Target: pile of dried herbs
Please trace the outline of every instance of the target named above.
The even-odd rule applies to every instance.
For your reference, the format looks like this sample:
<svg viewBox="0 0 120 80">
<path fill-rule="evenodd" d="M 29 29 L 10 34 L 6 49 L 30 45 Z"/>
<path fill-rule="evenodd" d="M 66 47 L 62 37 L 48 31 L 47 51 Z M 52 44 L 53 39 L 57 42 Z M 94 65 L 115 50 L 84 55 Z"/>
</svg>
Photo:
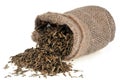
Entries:
<svg viewBox="0 0 120 80">
<path fill-rule="evenodd" d="M 35 71 L 40 71 L 42 75 L 56 75 L 58 73 L 64 73 L 70 71 L 71 71 L 71 64 L 68 64 L 65 62 L 64 61 L 65 56 L 69 55 L 72 49 L 73 43 L 73 34 L 72 32 L 67 25 L 63 24 L 65 25 L 54 24 L 46 21 L 41 21 L 41 23 L 40 25 L 35 27 L 35 29 L 39 34 L 40 38 L 38 44 L 37 42 L 37 47 L 33 48 L 27 49 L 22 53 L 16 55 L 11 57 L 11 63 L 14 63 L 17 67 L 18 65 L 17 74 L 22 68 L 33 69 Z"/>
</svg>

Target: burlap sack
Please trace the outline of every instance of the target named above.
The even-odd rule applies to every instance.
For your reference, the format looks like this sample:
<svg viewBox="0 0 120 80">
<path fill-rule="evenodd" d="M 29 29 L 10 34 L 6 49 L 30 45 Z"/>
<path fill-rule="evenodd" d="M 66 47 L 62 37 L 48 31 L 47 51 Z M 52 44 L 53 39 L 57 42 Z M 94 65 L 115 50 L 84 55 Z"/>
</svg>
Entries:
<svg viewBox="0 0 120 80">
<path fill-rule="evenodd" d="M 80 56 L 94 52 L 106 46 L 109 42 L 113 40 L 115 33 L 115 25 L 113 19 L 110 14 L 106 9 L 96 6 L 85 6 L 87 7 L 83 7 L 75 9 L 71 11 L 66 12 L 63 14 L 49 12 L 41 15 L 38 15 L 35 21 L 35 24 L 36 26 L 39 25 L 39 21 L 41 20 L 48 21 L 54 23 L 63 24 L 67 24 L 69 26 L 73 33 L 74 39 L 73 47 L 71 52 L 69 56 L 66 57 L 66 61 L 67 60 L 80 57 Z M 37 42 L 39 37 L 39 34 L 35 31 L 34 30 L 32 37 L 33 41 Z"/>
</svg>

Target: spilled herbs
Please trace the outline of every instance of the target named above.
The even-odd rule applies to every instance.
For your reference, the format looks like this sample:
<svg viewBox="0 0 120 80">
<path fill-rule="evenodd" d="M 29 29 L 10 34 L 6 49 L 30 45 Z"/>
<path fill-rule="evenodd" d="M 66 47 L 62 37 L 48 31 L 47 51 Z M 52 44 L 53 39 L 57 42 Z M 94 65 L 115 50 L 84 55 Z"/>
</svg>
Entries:
<svg viewBox="0 0 120 80">
<path fill-rule="evenodd" d="M 45 21 L 41 21 L 39 25 L 35 27 L 35 31 L 37 31 L 38 32 L 40 37 L 38 43 L 36 44 L 37 46 L 38 47 L 26 49 L 24 52 L 11 57 L 11 59 L 10 63 L 11 63 L 15 64 L 18 68 L 13 72 L 15 72 L 14 74 L 20 75 L 28 71 L 21 70 L 23 69 L 21 68 L 31 69 L 36 72 L 41 72 L 42 75 L 46 77 L 47 76 L 53 76 L 59 73 L 63 73 L 71 71 L 72 65 L 68 63 L 64 62 L 65 57 L 69 55 L 72 49 L 73 43 L 73 34 L 72 32 L 67 25 L 63 24 L 64 25 L 60 25 L 56 23 L 55 24 Z M 31 76 L 36 76 L 37 74 L 33 75 Z M 7 66 L 6 67 L 7 69 Z"/>
</svg>

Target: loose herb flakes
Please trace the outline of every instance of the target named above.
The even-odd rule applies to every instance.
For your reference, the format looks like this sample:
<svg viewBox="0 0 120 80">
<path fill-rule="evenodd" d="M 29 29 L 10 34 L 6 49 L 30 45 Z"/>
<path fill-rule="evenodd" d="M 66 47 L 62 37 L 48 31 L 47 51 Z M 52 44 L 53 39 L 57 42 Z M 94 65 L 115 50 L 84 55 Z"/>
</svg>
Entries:
<svg viewBox="0 0 120 80">
<path fill-rule="evenodd" d="M 64 61 L 65 57 L 69 55 L 72 49 L 73 43 L 73 34 L 72 32 L 67 25 L 63 24 L 65 25 L 54 24 L 46 21 L 41 21 L 39 25 L 35 27 L 35 29 L 39 34 L 40 37 L 38 43 L 36 44 L 37 46 L 38 47 L 26 49 L 24 52 L 11 57 L 11 61 L 10 62 L 15 64 L 15 65 L 19 67 L 15 70 L 15 74 L 19 74 L 18 75 L 25 73 L 27 71 L 22 71 L 22 68 L 32 69 L 33 70 L 37 72 L 37 71 L 41 72 L 42 75 L 47 76 L 47 75 L 51 76 L 55 75 L 59 73 L 63 73 L 65 75 L 64 73 L 70 71 L 71 71 L 72 66 Z M 31 76 L 35 76 L 37 75 L 33 75 Z"/>
</svg>

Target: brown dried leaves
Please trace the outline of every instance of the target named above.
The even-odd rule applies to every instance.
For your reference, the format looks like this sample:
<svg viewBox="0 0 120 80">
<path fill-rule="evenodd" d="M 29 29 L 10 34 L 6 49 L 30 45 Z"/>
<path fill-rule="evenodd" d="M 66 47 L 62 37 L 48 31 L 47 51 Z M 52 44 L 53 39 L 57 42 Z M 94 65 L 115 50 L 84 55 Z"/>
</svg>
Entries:
<svg viewBox="0 0 120 80">
<path fill-rule="evenodd" d="M 63 61 L 65 57 L 65 56 L 69 55 L 72 49 L 73 41 L 73 34 L 71 30 L 69 29 L 67 25 L 63 25 L 53 24 L 49 22 L 43 21 L 42 21 L 40 25 L 35 27 L 35 30 L 39 32 L 40 36 L 40 38 L 38 42 L 37 47 L 35 48 L 26 49 L 24 52 L 14 56 L 12 56 L 11 62 L 18 66 L 18 69 L 16 70 L 16 74 L 21 72 L 21 69 L 19 68 L 24 68 L 22 67 L 33 69 L 35 71 L 40 71 L 42 75 L 56 75 L 58 73 L 64 73 L 70 71 L 71 71 L 71 66 L 72 68 L 71 64 L 66 64 L 68 63 L 64 62 Z"/>
</svg>

